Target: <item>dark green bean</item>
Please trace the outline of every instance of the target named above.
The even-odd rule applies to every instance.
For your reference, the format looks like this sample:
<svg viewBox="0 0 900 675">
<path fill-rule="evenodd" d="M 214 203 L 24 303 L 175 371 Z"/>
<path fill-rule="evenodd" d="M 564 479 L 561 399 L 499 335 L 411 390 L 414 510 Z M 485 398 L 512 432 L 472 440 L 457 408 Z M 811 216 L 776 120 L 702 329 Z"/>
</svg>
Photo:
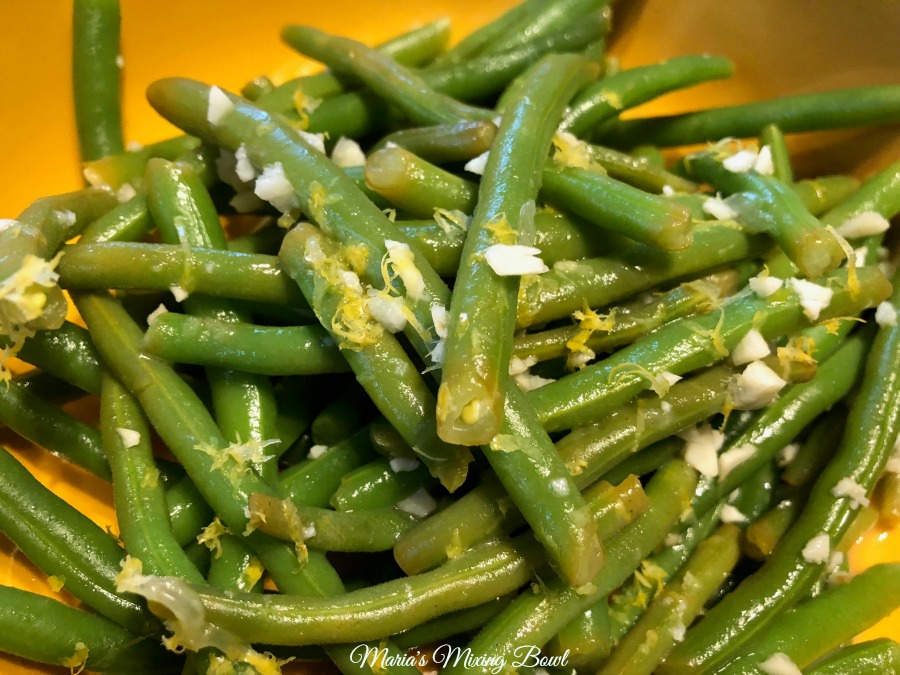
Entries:
<svg viewBox="0 0 900 675">
<path fill-rule="evenodd" d="M 374 147 L 374 152 L 390 144 L 396 145 L 425 160 L 438 164 L 468 160 L 489 151 L 497 131 L 497 127 L 492 122 L 476 121 L 447 125 L 441 125 L 398 130 L 386 136 Z"/>
<path fill-rule="evenodd" d="M 425 466 L 417 465 L 407 470 L 395 470 L 387 459 L 377 459 L 347 472 L 341 480 L 339 485 L 330 496 L 330 504 L 336 509 L 342 511 L 369 510 L 390 507 L 424 487 L 430 486 L 432 482 Z M 399 468 L 406 469 L 404 464 Z"/>
<path fill-rule="evenodd" d="M 201 144 L 198 139 L 188 136 L 179 136 L 174 138 L 148 145 L 137 150 L 130 150 L 104 156 L 85 163 L 83 169 L 86 180 L 91 185 L 99 187 L 108 186 L 116 191 L 127 184 L 134 188 L 140 188 L 143 183 L 145 170 L 149 159 L 160 158 L 173 161 L 198 148 Z M 145 205 L 140 196 L 130 198 L 126 203 L 134 202 L 131 209 L 126 210 L 132 212 Z"/>
<path fill-rule="evenodd" d="M 313 441 L 317 444 L 332 446 L 344 440 L 361 428 L 375 416 L 376 411 L 364 389 L 355 382 L 351 382 L 345 387 L 340 388 L 335 398 L 321 410 L 311 423 L 311 430 Z"/>
<path fill-rule="evenodd" d="M 900 667 L 900 645 L 892 640 L 884 639 L 880 639 L 847 646 L 836 650 L 830 655 L 806 669 L 806 675 L 882 675 Z"/>
<path fill-rule="evenodd" d="M 776 124 L 768 124 L 761 130 L 759 142 L 762 149 L 767 147 L 772 160 L 773 171 L 772 176 L 776 179 L 788 184 L 793 183 L 794 179 L 789 154 L 784 136 Z"/>
</svg>

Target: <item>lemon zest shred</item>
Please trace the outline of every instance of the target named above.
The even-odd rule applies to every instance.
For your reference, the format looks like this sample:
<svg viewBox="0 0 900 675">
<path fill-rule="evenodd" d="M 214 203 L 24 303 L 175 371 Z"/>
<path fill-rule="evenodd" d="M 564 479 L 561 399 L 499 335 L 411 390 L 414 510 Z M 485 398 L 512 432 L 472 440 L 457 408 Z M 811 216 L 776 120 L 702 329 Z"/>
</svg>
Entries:
<svg viewBox="0 0 900 675">
<path fill-rule="evenodd" d="M 308 129 L 310 121 L 310 114 L 321 104 L 321 100 L 307 95 L 301 86 L 297 86 L 295 90 L 292 98 L 295 109 L 300 117 L 299 121 L 295 126 L 302 130 Z"/>
<path fill-rule="evenodd" d="M 220 539 L 221 536 L 230 532 L 217 516 L 209 525 L 205 527 L 197 537 L 197 542 L 205 546 L 213 552 L 214 558 L 219 559 L 222 554 L 222 547 Z"/>
<path fill-rule="evenodd" d="M 75 650 L 72 656 L 67 657 L 61 661 L 61 665 L 70 669 L 71 675 L 79 675 L 85 669 L 89 653 L 89 649 L 85 643 L 78 641 L 75 646 Z"/>
<path fill-rule="evenodd" d="M 859 295 L 861 288 L 857 272 L 856 259 L 856 252 L 846 239 L 837 232 L 833 226 L 829 225 L 824 228 L 834 237 L 842 249 L 847 260 L 847 268 L 848 272 L 847 281 L 847 287 L 852 299 L 856 299 Z"/>
<path fill-rule="evenodd" d="M 517 233 L 510 225 L 505 213 L 502 213 L 495 216 L 484 225 L 484 229 L 492 233 L 497 243 L 505 245 L 513 245 L 517 243 L 518 237 Z"/>
<path fill-rule="evenodd" d="M 666 379 L 662 373 L 654 373 L 646 368 L 637 364 L 627 362 L 618 364 L 611 369 L 609 374 L 608 385 L 617 384 L 622 378 L 632 375 L 642 377 L 648 380 L 650 384 L 650 388 L 660 397 L 664 397 L 672 384 Z"/>
</svg>

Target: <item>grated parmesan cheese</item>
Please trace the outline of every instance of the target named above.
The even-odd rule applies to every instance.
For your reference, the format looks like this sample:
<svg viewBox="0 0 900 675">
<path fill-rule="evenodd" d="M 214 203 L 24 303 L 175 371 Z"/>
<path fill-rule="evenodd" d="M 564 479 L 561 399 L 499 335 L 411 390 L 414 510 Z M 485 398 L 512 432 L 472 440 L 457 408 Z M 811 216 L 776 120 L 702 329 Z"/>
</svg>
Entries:
<svg viewBox="0 0 900 675">
<path fill-rule="evenodd" d="M 749 279 L 748 284 L 749 288 L 759 297 L 766 298 L 770 296 L 782 287 L 784 281 L 777 277 L 771 276 L 764 272 Z"/>
<path fill-rule="evenodd" d="M 780 652 L 774 654 L 764 661 L 759 664 L 759 668 L 767 675 L 802 675 L 801 671 L 791 659 L 785 654 Z"/>
<path fill-rule="evenodd" d="M 669 185 L 662 185 L 662 192 L 663 196 L 670 197 L 674 196 L 677 192 Z"/>
<path fill-rule="evenodd" d="M 161 303 L 159 306 L 148 315 L 146 320 L 148 326 L 152 326 L 156 321 L 159 317 L 168 312 L 168 311 L 164 304 Z"/>
<path fill-rule="evenodd" d="M 730 358 L 734 365 L 743 365 L 764 358 L 770 354 L 771 350 L 765 339 L 759 331 L 755 329 L 751 329 L 740 341 L 731 353 Z"/>
<path fill-rule="evenodd" d="M 526 372 L 534 365 L 538 362 L 537 356 L 531 355 L 524 359 L 514 356 L 510 360 L 508 370 L 508 374 L 513 377 L 520 375 Z"/>
<path fill-rule="evenodd" d="M 447 308 L 439 304 L 431 304 L 430 311 L 435 332 L 440 339 L 446 338 L 448 333 L 449 315 Z"/>
<path fill-rule="evenodd" d="M 875 235 L 883 233 L 889 229 L 890 225 L 889 221 L 879 213 L 872 211 L 866 211 L 846 220 L 836 228 L 837 233 L 843 237 L 851 239 Z"/>
<path fill-rule="evenodd" d="M 720 514 L 720 521 L 727 524 L 739 524 L 748 522 L 749 518 L 733 505 L 727 504 L 722 507 Z"/>
<path fill-rule="evenodd" d="M 515 376 L 514 380 L 521 391 L 528 392 L 556 381 L 550 378 L 545 378 L 528 372 Z"/>
<path fill-rule="evenodd" d="M 423 518 L 429 515 L 435 511 L 437 507 L 437 501 L 423 488 L 419 488 L 415 493 L 397 503 L 397 508 L 416 517 Z"/>
<path fill-rule="evenodd" d="M 477 175 L 483 175 L 489 158 L 490 151 L 486 151 L 480 155 L 468 161 L 464 166 L 464 170 Z"/>
<path fill-rule="evenodd" d="M 53 214 L 57 221 L 64 226 L 71 227 L 75 225 L 77 218 L 75 213 L 70 210 L 54 210 Z"/>
<path fill-rule="evenodd" d="M 405 312 L 405 305 L 401 297 L 393 296 L 388 296 L 376 293 L 373 288 L 369 290 L 371 295 L 367 302 L 367 310 L 375 320 L 391 333 L 396 333 L 404 329 L 407 323 L 407 318 Z"/>
<path fill-rule="evenodd" d="M 256 180 L 254 191 L 255 195 L 268 202 L 279 211 L 286 213 L 298 208 L 299 204 L 292 185 L 287 178 L 280 162 L 275 163 L 264 167 L 262 174 Z"/>
<path fill-rule="evenodd" d="M 888 326 L 897 326 L 897 309 L 890 301 L 884 301 L 877 306 L 875 314 L 875 320 L 878 325 L 883 327 Z"/>
<path fill-rule="evenodd" d="M 142 435 L 137 431 L 117 426 L 116 431 L 125 449 L 137 446 L 141 441 Z"/>
<path fill-rule="evenodd" d="M 773 175 L 774 171 L 774 166 L 771 149 L 768 145 L 761 147 L 753 166 L 753 170 L 762 175 Z"/>
<path fill-rule="evenodd" d="M 391 264 L 403 283 L 407 294 L 412 300 L 417 301 L 424 297 L 425 285 L 424 278 L 415 264 L 415 257 L 408 244 L 390 240 L 385 240 L 385 246 L 387 250 L 387 262 Z"/>
<path fill-rule="evenodd" d="M 483 256 L 493 271 L 499 276 L 519 276 L 529 274 L 540 274 L 548 272 L 549 268 L 538 256 L 541 252 L 539 248 L 514 244 L 495 244 L 485 249 Z"/>
<path fill-rule="evenodd" d="M 234 169 L 237 176 L 243 183 L 247 183 L 253 180 L 258 176 L 257 172 L 249 160 L 245 144 L 241 144 L 235 152 L 235 165 Z"/>
<path fill-rule="evenodd" d="M 137 195 L 137 192 L 133 186 L 129 183 L 123 183 L 116 192 L 116 198 L 119 203 L 124 203 L 129 201 Z"/>
<path fill-rule="evenodd" d="M 837 484 L 831 490 L 832 494 L 837 498 L 849 498 L 852 508 L 857 508 L 870 505 L 867 497 L 865 488 L 850 477 L 846 477 L 839 480 Z"/>
<path fill-rule="evenodd" d="M 730 156 L 723 160 L 722 164 L 724 168 L 733 173 L 744 173 L 753 169 L 758 158 L 757 153 L 752 150 L 742 150 Z"/>
<path fill-rule="evenodd" d="M 717 220 L 735 220 L 738 215 L 736 211 L 719 196 L 715 196 L 705 200 L 702 205 L 702 210 L 710 215 Z"/>
<path fill-rule="evenodd" d="M 340 137 L 333 148 L 331 157 L 333 162 L 339 167 L 344 168 L 348 168 L 365 166 L 366 162 L 366 156 L 358 143 L 352 139 L 344 137 Z"/>
<path fill-rule="evenodd" d="M 325 145 L 325 137 L 323 133 L 312 133 L 299 129 L 296 130 L 303 141 L 313 149 L 322 154 L 326 154 Z"/>
<path fill-rule="evenodd" d="M 785 387 L 788 383 L 762 361 L 753 361 L 744 370 L 729 383 L 728 392 L 731 404 L 737 409 L 752 410 L 762 408 L 772 401 L 779 392 Z"/>
<path fill-rule="evenodd" d="M 207 121 L 214 126 L 219 125 L 227 114 L 231 112 L 234 108 L 234 104 L 225 92 L 216 86 L 212 86 L 209 90 L 208 98 Z"/>
<path fill-rule="evenodd" d="M 802 556 L 805 561 L 812 564 L 824 564 L 828 562 L 831 554 L 830 547 L 830 540 L 827 534 L 821 533 L 810 539 L 802 550 Z"/>
<path fill-rule="evenodd" d="M 683 431 L 677 435 L 685 441 L 685 446 L 683 450 L 685 461 L 703 475 L 711 478 L 718 476 L 719 468 L 717 453 L 724 441 L 724 433 L 714 429 L 708 423 Z"/>
<path fill-rule="evenodd" d="M 800 448 L 800 445 L 796 443 L 791 443 L 782 448 L 778 453 L 776 459 L 777 466 L 781 468 L 788 466 L 796 458 Z"/>
<path fill-rule="evenodd" d="M 189 297 L 189 293 L 183 288 L 179 285 L 172 285 L 169 290 L 172 294 L 174 298 L 177 302 L 181 302 Z"/>
<path fill-rule="evenodd" d="M 804 279 L 792 278 L 788 281 L 798 296 L 805 315 L 811 320 L 817 320 L 822 310 L 828 307 L 833 296 L 833 292 L 830 288 L 813 283 Z"/>
</svg>

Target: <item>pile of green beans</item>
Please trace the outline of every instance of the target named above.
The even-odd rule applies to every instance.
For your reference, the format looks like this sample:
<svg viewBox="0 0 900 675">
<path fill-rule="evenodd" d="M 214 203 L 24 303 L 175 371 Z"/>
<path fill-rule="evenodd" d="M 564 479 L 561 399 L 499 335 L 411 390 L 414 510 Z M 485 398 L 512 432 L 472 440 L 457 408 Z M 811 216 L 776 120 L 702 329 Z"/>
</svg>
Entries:
<svg viewBox="0 0 900 675">
<path fill-rule="evenodd" d="M 374 48 L 309 26 L 284 26 L 283 41 L 327 70 L 278 84 L 261 75 L 236 93 L 174 77 L 151 84 L 147 99 L 183 136 L 125 151 L 120 108 L 118 0 L 74 0 L 73 76 L 77 130 L 88 188 L 42 199 L 0 226 L 0 419 L 4 436 L 49 453 L 54 478 L 111 483 L 118 535 L 105 531 L 30 472 L 18 447 L 0 449 L 0 535 L 48 579 L 44 595 L 0 584 L 0 652 L 77 672 L 271 675 L 280 672 L 413 675 L 428 667 L 448 674 L 677 675 L 897 672 L 900 646 L 892 640 L 850 641 L 900 606 L 900 561 L 849 576 L 847 549 L 879 516 L 900 523 L 900 284 L 888 221 L 900 215 L 900 161 L 860 180 L 850 176 L 794 177 L 787 134 L 900 121 L 897 86 L 857 88 L 648 119 L 621 119 L 622 113 L 665 94 L 733 74 L 728 58 L 699 54 L 621 70 L 605 48 L 614 13 L 606 0 L 527 0 L 448 48 L 449 21 L 428 23 Z M 711 141 L 706 149 L 658 150 Z"/>
</svg>

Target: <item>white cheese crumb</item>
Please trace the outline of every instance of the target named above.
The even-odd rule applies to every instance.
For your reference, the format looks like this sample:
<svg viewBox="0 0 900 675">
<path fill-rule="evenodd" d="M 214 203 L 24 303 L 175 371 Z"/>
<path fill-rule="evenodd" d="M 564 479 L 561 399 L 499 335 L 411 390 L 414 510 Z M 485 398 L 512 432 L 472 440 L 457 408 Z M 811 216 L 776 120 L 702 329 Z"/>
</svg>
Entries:
<svg viewBox="0 0 900 675">
<path fill-rule="evenodd" d="M 387 330 L 392 333 L 396 333 L 404 329 L 407 323 L 407 318 L 404 312 L 404 303 L 401 297 L 380 295 L 377 294 L 367 300 L 367 308 L 372 317 Z"/>
<path fill-rule="evenodd" d="M 570 353 L 567 358 L 566 367 L 570 370 L 579 370 L 587 366 L 588 364 L 596 355 L 593 351 L 589 350 L 586 352 L 580 352 Z"/>
<path fill-rule="evenodd" d="M 489 156 L 490 151 L 486 151 L 480 155 L 470 160 L 464 165 L 464 169 L 468 172 L 483 176 Z"/>
<path fill-rule="evenodd" d="M 147 325 L 150 326 L 154 324 L 159 317 L 168 312 L 168 311 L 164 304 L 161 304 L 147 316 Z"/>
<path fill-rule="evenodd" d="M 432 363 L 436 366 L 442 366 L 443 364 L 446 346 L 446 342 L 445 338 L 440 338 L 435 344 L 429 355 Z"/>
<path fill-rule="evenodd" d="M 662 185 L 662 194 L 667 197 L 675 196 L 676 192 L 670 185 Z"/>
<path fill-rule="evenodd" d="M 442 339 L 447 337 L 448 332 L 449 314 L 447 308 L 439 304 L 432 304 L 430 308 L 433 325 L 437 336 Z"/>
<path fill-rule="evenodd" d="M 656 374 L 656 381 L 655 385 L 650 387 L 661 397 L 664 396 L 668 391 L 669 387 L 674 384 L 683 379 L 682 376 L 677 375 L 668 371 L 661 371 Z"/>
<path fill-rule="evenodd" d="M 135 197 L 137 193 L 134 187 L 129 183 L 123 183 L 116 192 L 116 198 L 118 202 L 124 203 Z"/>
<path fill-rule="evenodd" d="M 242 182 L 246 183 L 253 180 L 258 176 L 257 172 L 249 160 L 245 144 L 241 144 L 235 152 L 235 173 Z"/>
<path fill-rule="evenodd" d="M 389 461 L 390 469 L 396 473 L 413 471 L 421 464 L 415 459 L 400 457 L 394 457 Z"/>
<path fill-rule="evenodd" d="M 831 491 L 834 496 L 838 498 L 850 498 L 852 508 L 857 508 L 870 505 L 867 497 L 865 488 L 848 476 L 839 480 Z"/>
<path fill-rule="evenodd" d="M 69 210 L 54 210 L 53 212 L 54 216 L 59 223 L 67 227 L 75 225 L 77 217 L 73 211 Z"/>
<path fill-rule="evenodd" d="M 139 142 L 134 140 L 130 140 L 126 145 L 126 150 L 130 152 L 136 152 L 141 150 L 145 147 Z"/>
<path fill-rule="evenodd" d="M 830 548 L 830 540 L 827 534 L 821 533 L 810 539 L 802 550 L 802 556 L 805 561 L 814 564 L 823 564 L 829 561 L 831 553 Z"/>
<path fill-rule="evenodd" d="M 350 270 L 342 270 L 337 273 L 341 283 L 349 289 L 352 290 L 355 295 L 362 295 L 363 289 L 361 281 L 358 275 L 354 272 Z"/>
<path fill-rule="evenodd" d="M 703 203 L 702 210 L 712 216 L 717 220 L 735 220 L 738 216 L 737 212 L 720 197 L 716 196 L 706 199 Z"/>
<path fill-rule="evenodd" d="M 207 121 L 214 126 L 219 125 L 227 114 L 235 107 L 231 100 L 221 89 L 216 86 L 212 86 L 209 91 L 208 98 Z"/>
<path fill-rule="evenodd" d="M 792 463 L 797 456 L 800 448 L 800 445 L 796 443 L 791 443 L 782 448 L 778 453 L 776 457 L 776 462 L 778 466 L 782 468 L 787 466 Z"/>
<path fill-rule="evenodd" d="M 308 459 L 316 459 L 320 457 L 326 453 L 330 446 L 319 444 L 317 444 L 310 447 L 308 454 Z"/>
<path fill-rule="evenodd" d="M 683 535 L 674 532 L 670 532 L 666 537 L 664 541 L 664 544 L 669 547 L 673 547 L 679 545 L 683 543 Z"/>
<path fill-rule="evenodd" d="M 310 523 L 304 527 L 302 533 L 302 537 L 304 541 L 308 539 L 314 538 L 316 535 L 316 529 L 314 524 Z"/>
<path fill-rule="evenodd" d="M 743 463 L 755 454 L 757 450 L 756 446 L 749 444 L 745 444 L 730 449 L 720 455 L 718 460 L 719 466 L 719 479 L 724 480 L 727 475 L 736 467 Z"/>
<path fill-rule="evenodd" d="M 817 320 L 822 310 L 826 308 L 830 303 L 833 296 L 833 291 L 829 288 L 803 279 L 793 278 L 789 280 L 793 289 L 798 295 L 805 315 L 811 320 Z"/>
<path fill-rule="evenodd" d="M 263 202 L 256 195 L 252 190 L 239 190 L 228 203 L 239 213 L 249 213 L 258 210 L 263 206 Z"/>
<path fill-rule="evenodd" d="M 287 178 L 280 161 L 264 167 L 262 174 L 256 180 L 254 193 L 260 198 L 268 202 L 284 214 L 298 208 L 299 204 L 292 185 Z"/>
<path fill-rule="evenodd" d="M 508 370 L 509 375 L 514 377 L 523 373 L 527 372 L 529 368 L 536 364 L 538 360 L 536 356 L 532 355 L 524 359 L 514 356 L 510 360 Z"/>
<path fill-rule="evenodd" d="M 733 350 L 730 355 L 731 360 L 734 365 L 743 365 L 764 358 L 770 354 L 771 350 L 765 339 L 759 331 L 755 329 L 751 329 L 740 341 Z"/>
<path fill-rule="evenodd" d="M 855 216 L 841 223 L 836 229 L 837 233 L 843 237 L 848 238 L 857 238 L 880 234 L 888 230 L 890 226 L 889 222 L 885 217 L 878 213 L 873 211 L 866 211 Z"/>
<path fill-rule="evenodd" d="M 332 161 L 338 166 L 342 168 L 348 168 L 365 166 L 366 162 L 366 156 L 361 147 L 357 142 L 349 138 L 341 137 L 335 145 L 332 151 Z"/>
<path fill-rule="evenodd" d="M 424 518 L 436 510 L 437 506 L 437 501 L 423 488 L 421 488 L 408 497 L 398 502 L 396 506 L 400 510 L 420 518 Z"/>
<path fill-rule="evenodd" d="M 727 158 L 722 162 L 723 166 L 729 171 L 735 173 L 743 173 L 753 169 L 758 158 L 757 153 L 751 150 L 742 150 Z"/>
<path fill-rule="evenodd" d="M 325 139 L 323 133 L 313 133 L 297 129 L 296 131 L 305 142 L 311 147 L 322 154 L 326 154 L 325 147 Z"/>
<path fill-rule="evenodd" d="M 787 382 L 770 368 L 763 361 L 754 361 L 747 366 L 744 371 L 732 380 L 727 390 L 732 403 L 736 409 L 752 410 L 762 408 L 772 401 L 779 392 L 786 386 Z"/>
<path fill-rule="evenodd" d="M 529 274 L 540 274 L 548 272 L 550 268 L 537 256 L 542 252 L 537 248 L 515 244 L 511 245 L 505 244 L 494 244 L 486 249 L 483 254 L 485 259 L 494 272 L 499 276 L 519 276 Z"/>
<path fill-rule="evenodd" d="M 761 276 L 757 275 L 748 280 L 748 287 L 758 296 L 762 298 L 767 298 L 781 288 L 783 284 L 783 280 L 777 277 L 771 276 Z"/>
<path fill-rule="evenodd" d="M 686 633 L 686 627 L 683 622 L 680 621 L 672 627 L 671 631 L 671 635 L 674 640 L 679 643 L 683 641 Z"/>
<path fill-rule="evenodd" d="M 897 326 L 897 309 L 890 301 L 884 301 L 877 306 L 875 314 L 875 321 L 880 326 Z"/>
<path fill-rule="evenodd" d="M 707 423 L 687 430 L 677 435 L 685 441 L 684 454 L 684 459 L 691 466 L 707 477 L 717 477 L 719 470 L 717 453 L 724 441 L 724 433 L 714 429 Z"/>
<path fill-rule="evenodd" d="M 672 404 L 667 401 L 661 401 L 660 404 L 660 409 L 662 413 L 666 414 L 670 413 L 673 409 Z"/>
<path fill-rule="evenodd" d="M 775 654 L 759 664 L 759 668 L 767 675 L 802 675 L 801 671 L 791 659 L 785 654 L 780 652 Z"/>
<path fill-rule="evenodd" d="M 773 175 L 774 171 L 774 166 L 771 149 L 768 145 L 761 147 L 754 163 L 753 168 L 757 173 L 764 175 Z"/>
<path fill-rule="evenodd" d="M 120 438 L 122 443 L 125 448 L 131 448 L 137 446 L 141 441 L 142 435 L 137 431 L 121 427 L 117 427 L 116 430 Z"/>
<path fill-rule="evenodd" d="M 564 496 L 569 493 L 569 489 L 568 482 L 563 478 L 558 478 L 551 481 L 550 485 L 551 489 L 556 495 L 560 496 Z"/>
<path fill-rule="evenodd" d="M 748 522 L 748 517 L 735 507 L 729 504 L 727 504 L 722 507 L 720 514 L 720 521 L 727 524 L 738 524 Z"/>
<path fill-rule="evenodd" d="M 125 64 L 125 62 L 124 58 L 121 54 L 116 56 L 116 60 L 115 61 L 118 68 L 120 69 L 124 68 Z"/>
<path fill-rule="evenodd" d="M 413 300 L 418 301 L 422 299 L 425 291 L 425 284 L 423 276 L 415 264 L 415 257 L 408 244 L 386 239 L 385 244 L 388 254 L 388 259 L 403 282 L 407 295 Z"/>
<path fill-rule="evenodd" d="M 185 289 L 178 285 L 170 285 L 170 291 L 177 302 L 181 302 L 187 298 L 188 298 L 189 294 Z"/>
<path fill-rule="evenodd" d="M 556 380 L 550 378 L 546 378 L 527 372 L 526 372 L 519 375 L 515 376 L 514 380 L 521 391 L 528 392 L 554 382 Z"/>
</svg>

